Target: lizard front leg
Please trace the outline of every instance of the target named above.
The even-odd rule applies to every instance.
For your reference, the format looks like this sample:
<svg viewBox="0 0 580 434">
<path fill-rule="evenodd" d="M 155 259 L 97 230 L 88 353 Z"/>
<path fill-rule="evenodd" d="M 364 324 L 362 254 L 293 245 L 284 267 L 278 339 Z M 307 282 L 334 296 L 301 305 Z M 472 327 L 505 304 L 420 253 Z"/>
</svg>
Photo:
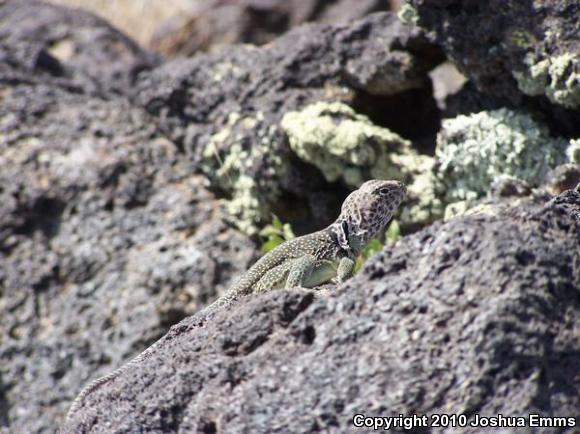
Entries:
<svg viewBox="0 0 580 434">
<path fill-rule="evenodd" d="M 294 260 L 292 264 L 286 281 L 285 288 L 304 287 L 305 283 L 308 279 L 314 269 L 316 260 L 313 255 L 304 255 Z"/>
<path fill-rule="evenodd" d="M 352 277 L 355 265 L 355 261 L 347 257 L 342 257 L 337 268 L 337 282 L 342 283 Z"/>
</svg>

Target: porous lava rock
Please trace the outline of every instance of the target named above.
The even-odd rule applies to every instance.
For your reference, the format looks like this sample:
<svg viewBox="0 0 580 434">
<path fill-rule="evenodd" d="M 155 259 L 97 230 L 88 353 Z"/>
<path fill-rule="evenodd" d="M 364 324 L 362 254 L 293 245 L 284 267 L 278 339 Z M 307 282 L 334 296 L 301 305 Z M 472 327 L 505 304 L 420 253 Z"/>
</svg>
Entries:
<svg viewBox="0 0 580 434">
<path fill-rule="evenodd" d="M 580 128 L 577 121 L 580 115 L 580 46 L 578 42 L 580 33 L 580 4 L 573 0 L 501 0 L 481 1 L 445 0 L 408 0 L 403 7 L 401 15 L 405 21 L 418 25 L 428 31 L 432 40 L 440 44 L 448 56 L 466 76 L 471 79 L 480 95 L 473 95 L 474 87 L 468 87 L 459 99 L 455 97 L 454 115 L 470 113 L 469 106 L 477 102 L 475 111 L 498 108 L 502 106 L 531 109 L 543 115 L 556 132 L 574 137 L 580 134 Z M 457 103 L 462 100 L 465 108 L 458 111 Z"/>
<path fill-rule="evenodd" d="M 152 49 L 169 56 L 190 56 L 203 51 L 217 51 L 229 45 L 245 43 L 245 44 L 262 45 L 273 40 L 291 29 L 307 22 L 343 23 L 361 18 L 370 13 L 380 11 L 387 11 L 392 6 L 389 0 L 257 0 L 240 0 L 233 2 L 225 2 L 221 0 L 204 0 L 192 3 L 190 7 L 162 23 L 154 33 L 151 42 Z"/>
<path fill-rule="evenodd" d="M 176 146 L 157 132 L 148 114 L 124 98 L 107 92 L 107 97 L 77 81 L 76 76 L 55 76 L 15 61 L 4 68 L 0 83 L 0 319 L 0 433 L 54 433 L 74 397 L 88 380 L 109 371 L 165 333 L 168 327 L 193 312 L 229 285 L 233 277 L 245 270 L 256 254 L 253 241 L 226 225 L 219 201 L 208 189 L 208 180 L 196 174 Z"/>
<path fill-rule="evenodd" d="M 539 199 L 499 204 L 490 212 L 459 217 L 443 224 L 436 224 L 409 236 L 370 259 L 359 274 L 327 296 L 315 297 L 315 291 L 277 291 L 242 299 L 211 316 L 198 315 L 187 318 L 170 330 L 148 357 L 88 395 L 83 405 L 64 428 L 63 433 L 147 432 L 156 433 L 191 432 L 235 433 L 351 432 L 354 414 L 389 416 L 439 413 L 490 416 L 542 416 L 577 417 L 579 407 L 580 349 L 580 193 L 570 190 L 544 202 Z M 481 428 L 467 425 L 452 432 L 481 433 Z M 559 428 L 527 428 L 527 432 L 561 432 Z M 424 427 L 420 432 L 449 432 L 444 428 Z"/>
<path fill-rule="evenodd" d="M 99 94 L 122 93 L 128 89 L 135 79 L 138 73 L 155 65 L 159 59 L 154 55 L 141 48 L 131 39 L 105 21 L 86 11 L 52 4 L 35 0 L 5 0 L 0 3 L 0 80 L 37 80 L 41 76 L 52 79 L 53 83 L 67 86 L 71 89 Z M 13 69 L 14 65 L 23 70 L 27 75 L 19 74 Z"/>
</svg>

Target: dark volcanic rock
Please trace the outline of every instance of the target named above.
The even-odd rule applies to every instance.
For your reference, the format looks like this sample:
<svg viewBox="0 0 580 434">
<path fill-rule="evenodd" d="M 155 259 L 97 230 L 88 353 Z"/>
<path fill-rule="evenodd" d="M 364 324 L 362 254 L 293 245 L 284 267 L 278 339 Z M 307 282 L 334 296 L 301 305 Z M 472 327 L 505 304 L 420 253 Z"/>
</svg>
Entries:
<svg viewBox="0 0 580 434">
<path fill-rule="evenodd" d="M 52 433 L 83 384 L 117 366 L 163 334 L 170 325 L 192 313 L 229 284 L 234 275 L 246 269 L 255 252 L 252 242 L 224 224 L 218 201 L 207 190 L 207 180 L 195 174 L 174 144 L 157 134 L 148 114 L 121 98 L 106 101 L 56 85 L 52 79 L 14 68 L 21 81 L 0 81 L 0 379 L 0 432 L 25 433 Z"/>
<path fill-rule="evenodd" d="M 483 94 L 478 98 L 484 109 L 486 105 L 501 105 L 513 107 L 528 106 L 544 114 L 549 122 L 564 134 L 579 135 L 580 131 L 578 120 L 580 112 L 580 3 L 574 0 L 496 0 L 486 1 L 442 0 L 407 0 L 413 8 L 411 20 L 431 32 L 433 39 L 443 47 L 447 54 L 465 75 L 469 77 Z"/>
<path fill-rule="evenodd" d="M 205 0 L 193 5 L 189 12 L 171 18 L 160 26 L 153 36 L 151 44 L 155 50 L 167 55 L 182 55 L 189 56 L 202 51 L 215 51 L 228 45 L 243 43 L 261 45 L 269 42 L 292 28 L 308 22 L 318 21 L 337 24 L 360 18 L 372 12 L 389 10 L 390 4 L 388 0 L 258 0 L 238 0 L 234 2 L 219 0 Z"/>
<path fill-rule="evenodd" d="M 518 82 L 526 93 L 534 93 L 525 86 L 518 74 L 524 73 L 524 67 L 531 67 L 542 60 L 551 59 L 550 63 L 563 55 L 578 55 L 580 48 L 578 44 L 580 5 L 575 0 L 494 0 L 485 2 L 452 0 L 435 1 L 417 0 L 408 0 L 418 15 L 418 24 L 434 32 L 435 39 L 443 46 L 451 57 L 463 71 L 477 83 L 482 90 L 496 94 L 518 98 Z M 580 83 L 568 83 L 570 95 L 553 95 L 554 99 L 561 98 L 571 98 L 565 102 L 573 104 L 575 89 Z M 552 81 L 547 76 L 543 83 L 548 92 L 550 86 L 556 87 L 565 84 Z M 576 69 L 576 64 L 570 63 L 570 78 Z M 536 76 L 537 80 L 542 81 L 541 76 Z"/>
<path fill-rule="evenodd" d="M 484 214 L 460 217 L 444 224 L 437 224 L 408 237 L 371 259 L 360 274 L 330 296 L 316 299 L 311 291 L 277 291 L 240 301 L 210 318 L 195 315 L 174 326 L 149 357 L 89 395 L 84 405 L 64 429 L 64 433 L 195 432 L 231 433 L 320 432 L 351 432 L 353 414 L 384 415 L 443 413 L 521 416 L 537 413 L 543 416 L 577 417 L 580 406 L 580 339 L 580 192 L 568 191 L 541 206 L 530 202 L 504 207 L 494 215 Z M 563 432 L 559 429 L 529 429 L 525 432 Z M 481 428 L 466 427 L 452 432 L 480 432 Z M 425 428 L 419 432 L 441 432 L 446 430 Z"/>
<path fill-rule="evenodd" d="M 47 77 L 54 78 L 53 82 L 62 83 L 64 78 L 68 79 L 68 85 L 87 91 L 100 93 L 112 91 L 118 93 L 125 91 L 140 71 L 152 67 L 156 62 L 155 56 L 144 51 L 129 38 L 103 20 L 85 11 L 50 4 L 34 0 L 5 0 L 0 3 L 0 79 L 5 80 L 11 78 L 22 77 L 7 69 L 8 65 L 17 65 L 26 72 L 35 75 L 35 79 L 43 75 Z"/>
<path fill-rule="evenodd" d="M 411 89 L 422 88 L 426 82 L 426 74 L 441 58 L 439 51 L 429 44 L 418 29 L 402 25 L 393 14 L 379 12 L 348 26 L 312 25 L 302 26 L 264 48 L 238 46 L 214 55 L 200 55 L 186 60 L 182 59 L 167 62 L 158 68 L 143 75 L 135 92 L 136 100 L 151 113 L 160 118 L 162 128 L 175 140 L 184 141 L 187 148 L 195 148 L 198 140 L 218 129 L 230 113 L 254 114 L 259 111 L 266 116 L 279 118 L 284 113 L 315 101 L 334 101 L 340 98 L 339 91 L 345 95 L 341 99 L 351 100 L 347 90 L 378 96 L 392 95 Z M 341 85 L 346 89 L 333 89 Z"/>
</svg>

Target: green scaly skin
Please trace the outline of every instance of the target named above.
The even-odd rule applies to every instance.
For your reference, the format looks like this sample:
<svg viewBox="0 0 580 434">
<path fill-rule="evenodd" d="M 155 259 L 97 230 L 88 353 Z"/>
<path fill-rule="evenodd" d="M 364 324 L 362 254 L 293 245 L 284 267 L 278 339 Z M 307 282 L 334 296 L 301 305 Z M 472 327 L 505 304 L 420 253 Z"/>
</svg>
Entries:
<svg viewBox="0 0 580 434">
<path fill-rule="evenodd" d="M 240 296 L 276 289 L 299 287 L 311 288 L 333 280 L 340 284 L 352 276 L 356 258 L 364 247 L 372 238 L 383 230 L 406 195 L 406 187 L 398 181 L 371 180 L 365 183 L 345 199 L 339 218 L 325 229 L 283 243 L 257 261 L 228 292 L 202 311 L 206 313 L 213 312 L 232 302 Z"/>
</svg>

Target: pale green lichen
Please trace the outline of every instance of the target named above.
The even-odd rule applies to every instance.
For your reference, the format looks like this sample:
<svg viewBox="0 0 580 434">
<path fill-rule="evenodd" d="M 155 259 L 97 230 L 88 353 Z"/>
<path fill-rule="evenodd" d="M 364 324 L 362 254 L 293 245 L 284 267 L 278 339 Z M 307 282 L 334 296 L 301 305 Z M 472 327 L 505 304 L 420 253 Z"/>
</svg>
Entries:
<svg viewBox="0 0 580 434">
<path fill-rule="evenodd" d="M 409 172 L 408 183 L 408 198 L 405 203 L 400 212 L 400 220 L 406 224 L 423 225 L 428 224 L 442 217 L 445 205 L 442 201 L 440 192 L 441 187 L 433 172 L 434 160 L 431 156 L 417 155 L 411 164 L 412 172 Z"/>
<path fill-rule="evenodd" d="M 354 188 L 371 178 L 380 179 L 398 179 L 409 183 L 409 191 L 411 199 L 402 216 L 403 223 L 427 223 L 441 214 L 442 210 L 434 190 L 431 176 L 432 157 L 418 155 L 412 148 L 409 142 L 387 129 L 375 125 L 365 116 L 356 113 L 351 107 L 339 102 L 329 103 L 320 102 L 308 106 L 298 112 L 289 112 L 283 117 L 281 125 L 288 137 L 290 147 L 298 157 L 318 168 L 328 182 L 340 181 Z"/>
<path fill-rule="evenodd" d="M 450 203 L 457 201 L 478 199 L 488 193 L 493 182 L 501 176 L 510 176 L 532 185 L 537 185 L 543 182 L 549 171 L 567 160 L 566 153 L 567 144 L 565 140 L 551 137 L 546 128 L 535 121 L 529 116 L 505 109 L 486 111 L 471 115 L 445 120 L 437 141 L 436 157 L 438 161 L 436 175 L 440 183 L 445 186 L 445 202 Z"/>
<path fill-rule="evenodd" d="M 416 9 L 408 3 L 404 3 L 401 7 L 397 15 L 400 21 L 405 24 L 412 24 L 414 25 L 418 23 L 419 17 Z"/>
<path fill-rule="evenodd" d="M 201 168 L 220 188 L 229 193 L 230 197 L 224 200 L 225 207 L 240 230 L 251 235 L 257 233 L 258 228 L 270 212 L 270 204 L 275 202 L 280 194 L 279 179 L 285 175 L 288 163 L 281 157 L 279 140 L 276 136 L 276 128 L 263 123 L 263 117 L 259 112 L 253 117 L 243 117 L 236 113 L 231 113 L 225 127 L 212 136 L 204 150 Z M 255 143 L 248 143 L 248 130 L 255 139 Z"/>
<path fill-rule="evenodd" d="M 449 205 L 445 208 L 444 221 L 448 221 L 459 216 L 473 215 L 480 214 L 492 216 L 497 215 L 501 207 L 496 204 L 478 203 L 474 203 L 470 201 L 460 201 Z"/>
<path fill-rule="evenodd" d="M 513 75 L 516 79 L 520 90 L 530 96 L 545 95 L 554 103 L 570 108 L 574 108 L 580 106 L 580 62 L 577 55 L 570 53 L 564 53 L 564 54 L 550 58 L 535 61 L 531 54 L 526 57 L 524 61 L 525 67 L 524 71 L 514 71 Z"/>
<path fill-rule="evenodd" d="M 448 205 L 445 209 L 444 214 L 444 218 L 443 216 L 444 221 L 448 221 L 454 218 L 465 214 L 471 205 L 470 205 L 469 201 L 458 201 Z"/>
<path fill-rule="evenodd" d="M 566 151 L 566 154 L 569 162 L 573 164 L 580 164 L 580 138 L 578 139 L 572 139 Z"/>
<path fill-rule="evenodd" d="M 548 78 L 549 63 L 548 59 L 531 65 L 525 72 L 514 71 L 513 75 L 516 79 L 519 89 L 526 94 L 532 96 L 536 96 L 544 94 L 546 90 Z"/>
<path fill-rule="evenodd" d="M 222 62 L 214 65 L 212 71 L 212 79 L 216 82 L 220 82 L 230 77 L 239 77 L 243 74 L 243 70 L 235 64 L 230 62 Z"/>
<path fill-rule="evenodd" d="M 281 124 L 289 139 L 290 148 L 303 160 L 317 167 L 328 182 L 342 181 L 349 186 L 357 187 L 369 176 L 376 178 L 401 178 L 402 163 L 393 160 L 399 155 L 410 152 L 410 143 L 388 129 L 376 126 L 365 116 L 357 114 L 353 109 L 342 103 L 324 103 L 320 102 L 308 106 L 299 112 L 289 112 L 284 115 Z"/>
<path fill-rule="evenodd" d="M 515 45 L 519 48 L 525 49 L 537 45 L 538 41 L 534 34 L 524 29 L 516 29 L 511 32 L 510 39 L 511 43 Z"/>
</svg>

